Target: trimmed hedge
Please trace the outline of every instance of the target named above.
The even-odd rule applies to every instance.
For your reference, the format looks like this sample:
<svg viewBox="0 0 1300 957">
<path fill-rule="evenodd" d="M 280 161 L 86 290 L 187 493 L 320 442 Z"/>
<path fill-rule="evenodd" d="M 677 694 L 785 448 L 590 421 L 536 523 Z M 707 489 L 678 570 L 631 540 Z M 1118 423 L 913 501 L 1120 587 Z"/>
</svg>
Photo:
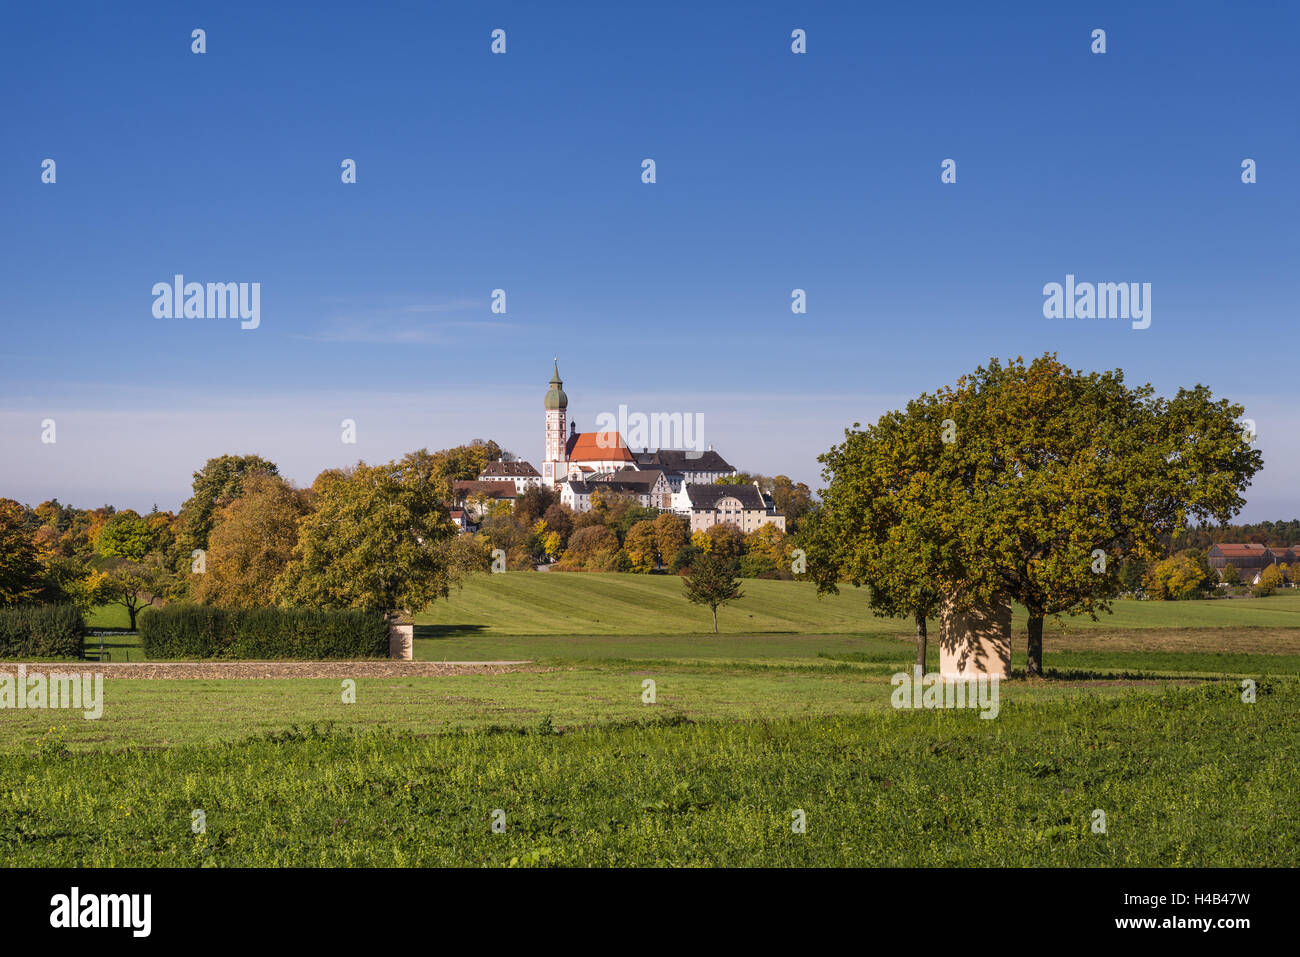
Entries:
<svg viewBox="0 0 1300 957">
<path fill-rule="evenodd" d="M 138 630 L 142 648 L 149 659 L 344 659 L 388 657 L 388 622 L 382 612 L 351 610 L 288 609 L 273 608 L 234 609 L 192 605 L 171 605 L 146 611 L 139 619 Z"/>
<path fill-rule="evenodd" d="M 74 605 L 32 605 L 0 609 L 0 658 L 51 657 L 84 658 L 84 638 L 88 630 L 81 612 Z"/>
</svg>

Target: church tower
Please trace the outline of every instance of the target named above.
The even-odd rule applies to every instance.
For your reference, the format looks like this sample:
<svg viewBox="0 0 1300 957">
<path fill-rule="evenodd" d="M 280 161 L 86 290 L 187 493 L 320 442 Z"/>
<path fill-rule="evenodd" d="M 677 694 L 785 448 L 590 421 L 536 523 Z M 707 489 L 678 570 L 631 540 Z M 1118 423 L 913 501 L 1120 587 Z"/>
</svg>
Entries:
<svg viewBox="0 0 1300 957">
<path fill-rule="evenodd" d="M 562 482 L 567 475 L 568 469 L 566 442 L 567 397 L 563 390 L 563 383 L 559 376 L 557 356 L 549 390 L 545 397 L 545 453 L 542 472 L 543 486 L 554 486 Z"/>
</svg>

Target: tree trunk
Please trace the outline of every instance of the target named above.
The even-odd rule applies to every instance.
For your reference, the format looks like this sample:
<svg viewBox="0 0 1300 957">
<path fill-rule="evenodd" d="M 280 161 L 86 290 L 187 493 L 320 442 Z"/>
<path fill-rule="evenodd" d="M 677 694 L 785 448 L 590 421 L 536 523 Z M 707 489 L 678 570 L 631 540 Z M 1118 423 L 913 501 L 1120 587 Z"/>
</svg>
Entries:
<svg viewBox="0 0 1300 957">
<path fill-rule="evenodd" d="M 927 629 L 926 618 L 923 613 L 919 612 L 915 614 L 916 630 L 916 641 L 917 645 L 916 664 L 920 669 L 923 676 L 926 672 L 927 638 Z"/>
<path fill-rule="evenodd" d="M 137 608 L 131 605 L 126 605 L 129 616 L 129 624 L 132 631 L 136 631 L 136 624 Z"/>
<path fill-rule="evenodd" d="M 713 617 L 713 633 L 716 634 L 718 630 L 717 627 L 717 606 L 711 606 L 712 613 Z"/>
<path fill-rule="evenodd" d="M 1044 619 L 1044 615 L 1041 611 L 1029 608 L 1027 656 L 1027 676 L 1042 677 L 1042 639 Z"/>
</svg>

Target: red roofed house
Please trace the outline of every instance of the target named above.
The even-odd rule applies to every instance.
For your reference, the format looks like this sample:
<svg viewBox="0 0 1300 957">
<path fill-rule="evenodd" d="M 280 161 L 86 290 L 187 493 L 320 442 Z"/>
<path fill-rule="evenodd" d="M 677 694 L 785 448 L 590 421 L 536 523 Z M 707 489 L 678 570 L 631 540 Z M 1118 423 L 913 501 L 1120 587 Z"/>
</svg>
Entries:
<svg viewBox="0 0 1300 957">
<path fill-rule="evenodd" d="M 1296 548 L 1271 548 L 1261 544 L 1247 543 L 1226 543 L 1213 545 L 1208 552 L 1207 559 L 1210 566 L 1222 577 L 1223 568 L 1230 564 L 1237 569 L 1241 582 L 1248 585 L 1256 584 L 1262 571 L 1270 565 L 1279 564 L 1294 565 L 1297 558 Z"/>
</svg>

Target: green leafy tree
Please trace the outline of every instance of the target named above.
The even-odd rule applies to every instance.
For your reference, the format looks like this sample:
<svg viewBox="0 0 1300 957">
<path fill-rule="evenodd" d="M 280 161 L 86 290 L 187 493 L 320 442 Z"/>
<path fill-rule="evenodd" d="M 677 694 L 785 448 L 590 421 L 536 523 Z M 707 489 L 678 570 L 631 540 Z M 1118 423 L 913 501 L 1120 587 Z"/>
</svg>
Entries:
<svg viewBox="0 0 1300 957">
<path fill-rule="evenodd" d="M 1042 637 L 1045 615 L 1083 612 L 1095 617 L 1122 588 L 1116 572 L 1121 556 L 1151 557 L 1190 517 L 1226 520 L 1245 504 L 1241 493 L 1263 461 L 1244 439 L 1238 421 L 1244 409 L 1213 397 L 1204 385 L 1180 390 L 1171 400 L 1155 396 L 1151 386 L 1127 387 L 1119 370 L 1103 373 L 1074 372 L 1049 354 L 1027 364 L 1021 359 L 1003 366 L 995 360 L 940 394 L 938 406 L 950 410 L 957 439 L 946 445 L 939 472 L 941 489 L 957 503 L 948 515 L 968 593 L 979 601 L 1007 594 L 1029 610 L 1027 672 L 1042 674 Z"/>
<path fill-rule="evenodd" d="M 452 578 L 444 543 L 456 534 L 434 487 L 402 463 L 391 462 L 377 467 L 359 463 L 347 478 L 335 478 L 324 484 L 314 503 L 315 510 L 301 520 L 294 557 L 277 586 L 277 598 L 282 604 L 392 611 L 420 612 L 438 597 L 447 596 Z"/>
<path fill-rule="evenodd" d="M 1238 570 L 1233 564 L 1229 563 L 1224 565 L 1221 574 L 1221 581 L 1229 585 L 1235 585 L 1240 583 L 1240 575 Z"/>
<path fill-rule="evenodd" d="M 713 553 L 704 553 L 699 556 L 683 578 L 684 594 L 687 600 L 693 603 L 709 606 L 712 614 L 713 633 L 717 634 L 717 608 L 744 597 L 740 582 L 736 577 L 735 561 Z"/>
<path fill-rule="evenodd" d="M 98 580 L 98 598 L 105 603 L 121 605 L 128 611 L 130 629 L 136 630 L 138 614 L 144 609 L 163 602 L 168 592 L 173 572 L 166 566 L 161 553 L 153 553 L 138 562 L 122 557 L 113 557 L 103 560 L 102 576 Z"/>
<path fill-rule="evenodd" d="M 113 514 L 103 525 L 96 540 L 96 551 L 103 557 L 121 557 L 137 563 L 141 562 L 150 552 L 158 550 L 158 535 L 153 526 L 133 510 L 128 509 Z"/>
<path fill-rule="evenodd" d="M 928 646 L 927 619 L 937 612 L 942 587 L 955 593 L 957 584 L 951 562 L 945 560 L 951 533 L 942 521 L 941 486 L 933 481 L 931 464 L 943 455 L 942 411 L 931 396 L 921 396 L 902 411 L 890 412 L 864 431 L 855 423 L 841 444 L 820 456 L 828 486 L 822 493 L 822 507 L 808 515 L 802 532 L 808 554 L 809 576 L 817 583 L 819 594 L 837 593 L 840 582 L 868 588 L 870 608 L 878 616 L 910 617 L 915 625 L 916 665 L 925 671 Z"/>
<path fill-rule="evenodd" d="M 1241 493 L 1262 461 L 1243 439 L 1237 420 L 1244 410 L 1212 396 L 1204 386 L 1180 390 L 1173 399 L 1156 398 L 1150 385 L 1130 389 L 1119 372 L 1075 373 L 1049 354 L 1028 363 L 991 361 L 954 385 L 912 401 L 904 413 L 891 413 L 861 440 L 852 430 L 830 456 L 831 496 L 849 499 L 823 530 L 822 582 L 846 568 L 882 592 L 882 603 L 920 604 L 925 594 L 910 590 L 926 584 L 966 608 L 1012 598 L 1029 612 L 1027 672 L 1041 675 L 1043 622 L 1048 614 L 1086 613 L 1095 617 L 1122 588 L 1117 572 L 1123 558 L 1151 559 L 1163 550 L 1163 542 L 1192 517 L 1226 520 L 1244 504 Z M 897 577 L 886 575 L 868 540 L 882 535 L 905 567 Z M 863 487 L 836 493 L 834 480 L 843 471 L 842 485 Z M 882 499 L 884 491 L 900 498 L 893 506 Z"/>
</svg>

